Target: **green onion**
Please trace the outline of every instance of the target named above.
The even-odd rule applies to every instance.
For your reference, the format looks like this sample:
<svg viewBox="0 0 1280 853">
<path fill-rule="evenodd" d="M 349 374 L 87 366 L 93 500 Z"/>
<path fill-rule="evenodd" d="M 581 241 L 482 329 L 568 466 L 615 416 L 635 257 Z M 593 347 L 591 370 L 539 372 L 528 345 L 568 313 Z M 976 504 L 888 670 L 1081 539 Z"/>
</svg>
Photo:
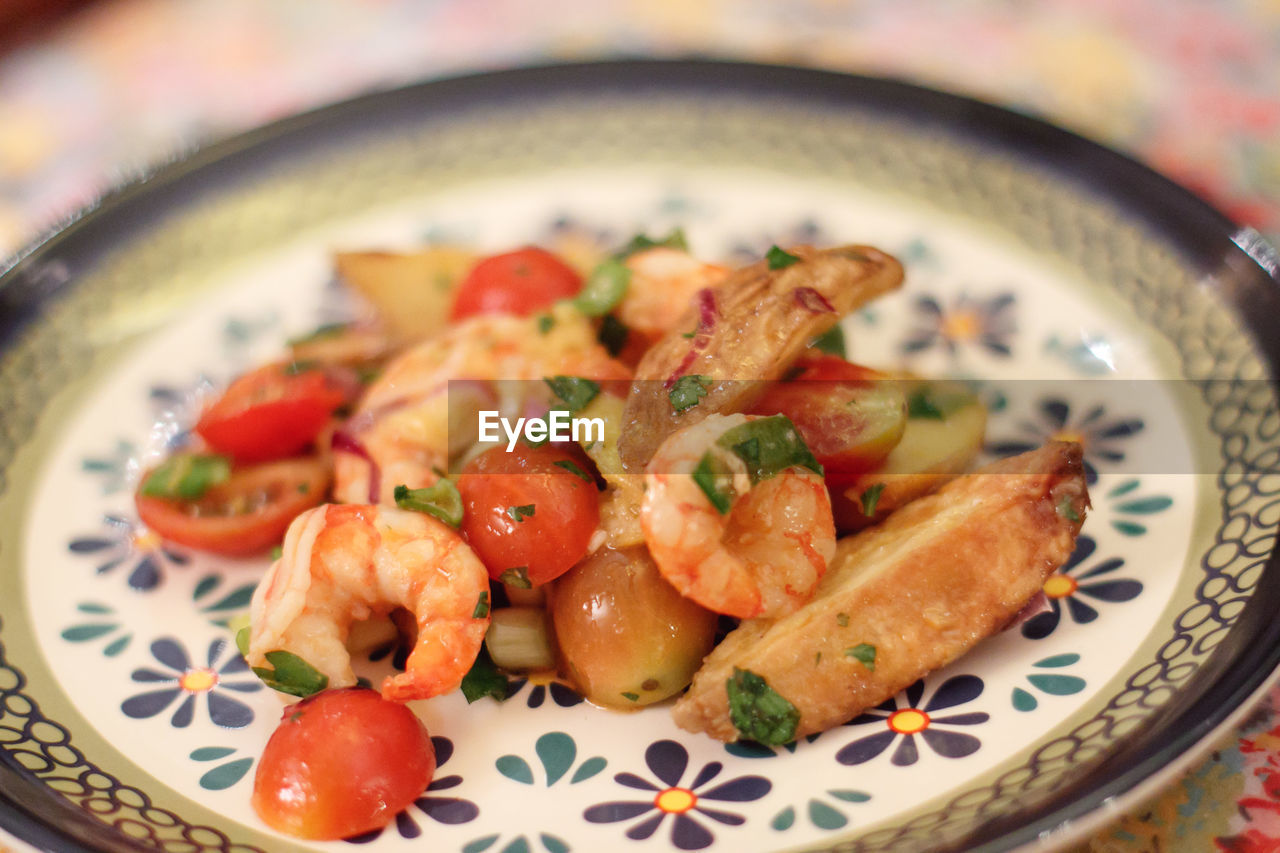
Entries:
<svg viewBox="0 0 1280 853">
<path fill-rule="evenodd" d="M 491 622 L 485 637 L 485 645 L 494 663 L 504 669 L 520 671 L 545 670 L 554 669 L 555 659 L 544 609 L 532 607 L 507 607 L 494 610 L 491 615 Z"/>
<path fill-rule="evenodd" d="M 141 496 L 183 500 L 194 500 L 200 498 L 212 487 L 228 480 L 231 474 L 231 463 L 228 456 L 182 453 L 171 457 L 149 474 L 142 483 L 140 490 Z"/>
<path fill-rule="evenodd" d="M 697 405 L 701 398 L 706 396 L 712 380 L 707 376 L 694 374 L 682 376 L 672 385 L 668 395 L 673 409 L 679 413 Z"/>
<path fill-rule="evenodd" d="M 580 377 L 559 375 L 554 377 L 544 378 L 544 382 L 548 385 L 557 398 L 564 402 L 571 413 L 579 411 L 587 405 L 599 394 L 600 386 L 597 382 Z"/>
<path fill-rule="evenodd" d="M 480 592 L 472 616 L 473 619 L 482 619 L 488 616 L 490 611 L 489 597 L 489 593 L 486 589 L 485 591 Z"/>
<path fill-rule="evenodd" d="M 800 711 L 785 698 L 772 689 L 762 677 L 748 670 L 734 668 L 734 674 L 726 682 L 731 721 L 743 737 L 765 745 L 783 745 L 794 740 L 800 717 Z"/>
<path fill-rule="evenodd" d="M 463 516 L 463 506 L 457 487 L 448 479 L 441 479 L 430 486 L 418 489 L 410 489 L 402 484 L 395 487 L 394 494 L 395 504 L 401 509 L 426 513 L 455 528 L 459 527 Z"/>
<path fill-rule="evenodd" d="M 611 258 L 600 263 L 590 275 L 581 291 L 571 302 L 581 313 L 594 317 L 603 316 L 619 304 L 626 294 L 630 283 L 631 273 L 622 261 L 615 258 Z"/>
<path fill-rule="evenodd" d="M 507 569 L 500 574 L 498 579 L 501 583 L 521 589 L 528 589 L 532 588 L 532 583 L 529 577 L 527 566 L 520 566 Z"/>
<path fill-rule="evenodd" d="M 770 270 L 778 270 L 788 267 L 801 261 L 800 257 L 787 252 L 774 244 L 768 251 L 765 256 Z"/>
</svg>

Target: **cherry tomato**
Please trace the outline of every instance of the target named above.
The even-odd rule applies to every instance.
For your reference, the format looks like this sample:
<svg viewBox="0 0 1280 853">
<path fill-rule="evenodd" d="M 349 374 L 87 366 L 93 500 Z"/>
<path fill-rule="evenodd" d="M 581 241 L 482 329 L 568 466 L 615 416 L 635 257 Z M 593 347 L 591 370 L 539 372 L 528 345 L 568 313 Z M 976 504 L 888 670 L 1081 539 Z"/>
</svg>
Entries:
<svg viewBox="0 0 1280 853">
<path fill-rule="evenodd" d="M 595 483 L 586 472 L 586 461 L 550 444 L 534 448 L 520 443 L 509 453 L 504 446 L 489 449 L 467 464 L 457 484 L 465 507 L 461 530 L 494 579 L 516 587 L 537 586 L 558 577 L 586 555 L 589 540 L 599 524 L 598 494 Z"/>
<path fill-rule="evenodd" d="M 265 748 L 255 776 L 252 805 L 262 820 L 276 830 L 304 839 L 336 840 L 379 829 L 423 793 L 435 773 L 436 761 L 433 744 L 423 723 L 404 705 L 383 699 L 377 692 L 362 687 L 324 691 L 286 708 L 281 721 Z"/>
<path fill-rule="evenodd" d="M 878 372 L 831 355 L 815 355 L 798 362 L 799 373 L 791 380 L 775 383 L 752 409 L 752 413 L 768 415 L 782 413 L 790 418 L 830 478 L 866 472 L 881 463 L 901 438 L 906 422 L 905 398 L 898 384 Z"/>
<path fill-rule="evenodd" d="M 576 295 L 582 287 L 582 279 L 578 273 L 550 252 L 536 247 L 530 247 L 511 252 L 492 256 L 482 260 L 469 272 L 460 285 L 450 316 L 453 321 L 476 315 L 500 313 L 528 315 L 551 305 L 558 300 Z"/>
<path fill-rule="evenodd" d="M 166 540 L 201 550 L 233 556 L 243 556 L 263 551 L 280 542 L 289 524 L 300 513 L 321 503 L 325 498 L 330 476 L 327 465 L 316 458 L 300 458 L 269 463 L 233 470 L 229 479 L 208 489 L 201 497 L 191 500 L 134 495 L 139 516 L 146 525 Z"/>
<path fill-rule="evenodd" d="M 335 410 L 347 400 L 348 392 L 319 369 L 296 370 L 286 364 L 273 364 L 256 369 L 236 379 L 216 401 L 204 411 L 194 430 L 216 451 L 231 456 L 239 463 L 250 463 L 282 458 L 298 453 L 311 444 L 328 422 Z"/>
</svg>

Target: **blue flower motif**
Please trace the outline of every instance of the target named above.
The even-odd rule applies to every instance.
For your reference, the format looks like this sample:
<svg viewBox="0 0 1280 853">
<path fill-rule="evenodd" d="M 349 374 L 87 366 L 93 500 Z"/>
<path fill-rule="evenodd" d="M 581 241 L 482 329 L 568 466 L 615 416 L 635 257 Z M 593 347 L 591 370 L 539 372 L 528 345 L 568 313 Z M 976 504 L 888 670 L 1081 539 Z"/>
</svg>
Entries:
<svg viewBox="0 0 1280 853">
<path fill-rule="evenodd" d="M 933 296 L 923 295 L 917 298 L 914 307 L 917 325 L 909 331 L 901 346 L 903 351 L 908 354 L 920 352 L 939 345 L 950 355 L 955 356 L 962 345 L 976 344 L 993 355 L 1007 358 L 1012 355 L 1011 343 L 1016 330 L 1016 323 L 1013 315 L 1016 299 L 1012 292 L 1004 292 L 989 298 L 980 298 L 962 294 L 945 306 Z"/>
<path fill-rule="evenodd" d="M 151 387 L 148 394 L 155 420 L 150 432 L 162 440 L 164 449 L 170 452 L 185 448 L 190 441 L 191 433 L 190 424 L 193 420 L 200 399 L 213 391 L 215 385 L 208 376 L 202 374 L 189 386 L 157 385 Z"/>
<path fill-rule="evenodd" d="M 644 760 L 660 785 L 632 773 L 619 773 L 614 778 L 620 785 L 653 793 L 653 797 L 642 801 L 611 801 L 589 807 L 584 813 L 585 820 L 595 823 L 626 821 L 654 811 L 658 813 L 634 824 L 625 833 L 629 839 L 642 840 L 651 837 L 668 815 L 675 815 L 670 836 L 672 843 L 681 850 L 703 849 L 714 842 L 714 834 L 695 819 L 695 814 L 729 826 L 742 825 L 746 819 L 741 814 L 704 807 L 702 800 L 741 802 L 758 800 L 768 794 L 772 786 L 768 779 L 758 776 L 741 776 L 698 793 L 724 769 L 720 762 L 708 762 L 685 787 L 680 785 L 688 764 L 688 752 L 676 741 L 663 740 L 651 744 L 646 751 Z"/>
<path fill-rule="evenodd" d="M 242 728 L 253 721 L 254 713 L 249 706 L 225 693 L 231 691 L 246 693 L 262 690 L 262 683 L 253 675 L 244 680 L 228 680 L 228 676 L 237 676 L 249 672 L 247 664 L 234 646 L 219 638 L 210 644 L 204 666 L 194 666 L 184 647 L 174 638 L 162 638 L 152 643 L 150 650 L 153 656 L 167 671 L 139 667 L 131 675 L 135 682 L 168 685 L 160 689 L 138 694 L 122 702 L 121 709 L 130 718 L 141 719 L 154 717 L 181 699 L 170 721 L 175 728 L 186 728 L 193 720 L 198 697 L 206 696 L 209 715 L 214 724 L 227 728 Z M 228 650 L 225 661 L 219 667 L 219 662 Z"/>
<path fill-rule="evenodd" d="M 862 764 L 880 755 L 901 737 L 901 741 L 889 759 L 895 766 L 910 766 L 919 759 L 916 734 L 937 754 L 949 758 L 960 758 L 976 752 L 981 746 L 980 739 L 966 733 L 947 730 L 947 726 L 969 726 L 987 722 L 990 716 L 984 712 L 972 712 L 942 716 L 933 716 L 937 712 L 973 701 L 984 691 L 982 679 L 972 675 L 959 675 L 946 680 L 933 693 L 928 702 L 920 706 L 926 690 L 924 680 L 918 681 L 898 697 L 891 698 L 876 708 L 863 713 L 846 724 L 852 726 L 866 725 L 883 726 L 885 730 L 853 740 L 837 752 L 836 759 L 840 764 L 853 765 Z"/>
<path fill-rule="evenodd" d="M 129 483 L 137 468 L 136 454 L 138 449 L 128 440 L 118 439 L 112 451 L 96 456 L 86 457 L 81 460 L 81 471 L 102 476 L 102 495 L 110 495 L 122 491 Z"/>
<path fill-rule="evenodd" d="M 141 525 L 121 516 L 108 515 L 104 517 L 105 530 L 102 534 L 77 537 L 68 544 L 69 551 L 76 554 L 97 554 L 106 559 L 96 568 L 99 574 L 108 573 L 125 563 L 131 566 L 127 581 L 129 586 L 138 591 L 149 591 L 158 586 L 162 578 L 162 571 L 166 566 L 185 567 L 191 560 L 187 554 L 165 543 L 158 536 Z"/>
<path fill-rule="evenodd" d="M 526 684 L 533 684 L 526 698 L 526 703 L 529 708 L 536 708 L 541 707 L 549 696 L 557 706 L 566 708 L 576 706 L 584 701 L 583 697 L 566 685 L 554 680 L 545 684 L 532 681 L 526 678 L 518 678 L 509 682 L 507 693 L 507 698 L 511 698 L 520 692 Z"/>
<path fill-rule="evenodd" d="M 1049 440 L 1069 440 L 1078 442 L 1084 447 L 1084 463 L 1087 483 L 1091 485 L 1097 481 L 1098 473 L 1094 462 L 1119 463 L 1125 459 L 1123 441 L 1144 430 L 1144 422 L 1138 417 L 1107 419 L 1104 405 L 1095 405 L 1078 418 L 1072 417 L 1072 404 L 1062 398 L 1047 398 L 1038 404 L 1039 419 L 1023 421 L 1019 425 L 1019 431 L 1026 437 L 990 444 L 987 452 L 1000 456 L 1014 455 L 1032 450 Z"/>
<path fill-rule="evenodd" d="M 412 805 L 432 819 L 442 824 L 451 825 L 463 824 L 475 819 L 479 813 L 479 807 L 471 800 L 444 796 L 438 796 L 435 792 L 443 791 L 460 785 L 463 780 L 460 775 L 441 776 L 436 775 L 423 793 Z M 395 820 L 396 831 L 405 839 L 413 839 L 422 835 L 422 829 L 409 807 L 397 813 Z M 449 738 L 432 736 L 431 740 L 435 751 L 437 770 L 451 759 L 455 748 Z M 383 827 L 345 840 L 350 843 L 361 844 L 372 842 L 381 836 Z"/>
<path fill-rule="evenodd" d="M 1101 602 L 1119 603 L 1134 599 L 1143 591 L 1143 583 L 1130 579 L 1109 579 L 1101 577 L 1113 573 L 1124 565 L 1123 558 L 1110 558 L 1084 569 L 1083 565 L 1097 550 L 1097 542 L 1089 535 L 1080 535 L 1077 541 L 1076 549 L 1065 564 L 1045 581 L 1043 589 L 1048 608 L 1022 622 L 1021 633 L 1029 639 L 1041 639 L 1050 635 L 1059 625 L 1064 607 L 1077 624 L 1086 624 L 1096 620 L 1100 612 L 1082 599 L 1082 595 Z"/>
</svg>

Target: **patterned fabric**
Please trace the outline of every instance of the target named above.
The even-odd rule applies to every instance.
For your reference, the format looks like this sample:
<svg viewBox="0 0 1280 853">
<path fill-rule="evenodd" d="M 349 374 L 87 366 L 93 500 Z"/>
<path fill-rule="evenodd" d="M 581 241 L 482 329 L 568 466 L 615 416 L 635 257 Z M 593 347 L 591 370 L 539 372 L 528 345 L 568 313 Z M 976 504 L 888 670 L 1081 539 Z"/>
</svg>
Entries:
<svg viewBox="0 0 1280 853">
<path fill-rule="evenodd" d="M 1129 0 L 1044 0 L 1029 14 L 1024 4 L 985 0 L 940 5 L 919 0 L 794 0 L 782 4 L 745 0 L 655 0 L 520 2 L 516 0 L 275 0 L 102 0 L 0 59 L 0 256 L 8 254 L 134 171 L 202 142 L 359 92 L 462 71 L 611 56 L 714 55 L 889 75 L 969 94 L 1040 115 L 1133 155 L 1204 195 L 1237 220 L 1280 239 L 1280 0 Z M 1280 701 L 1279 690 L 1240 730 L 1178 784 L 1094 838 L 1083 849 L 1113 853 L 1158 850 L 1272 851 L 1280 849 Z"/>
</svg>

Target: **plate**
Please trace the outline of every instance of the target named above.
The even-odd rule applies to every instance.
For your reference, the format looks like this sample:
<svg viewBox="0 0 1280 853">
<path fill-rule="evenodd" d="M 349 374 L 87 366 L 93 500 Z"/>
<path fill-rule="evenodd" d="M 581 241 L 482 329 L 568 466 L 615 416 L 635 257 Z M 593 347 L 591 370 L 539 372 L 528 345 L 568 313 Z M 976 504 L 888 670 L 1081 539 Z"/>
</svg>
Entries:
<svg viewBox="0 0 1280 853">
<path fill-rule="evenodd" d="M 1073 560 L 1045 586 L 1047 609 L 850 723 L 786 748 L 727 746 L 677 730 L 662 706 L 628 715 L 597 710 L 560 685 L 523 681 L 504 704 L 445 696 L 417 708 L 436 739 L 440 770 L 423 797 L 362 846 L 390 850 L 421 842 L 461 851 L 1015 848 L 1062 845 L 1193 758 L 1245 707 L 1280 661 L 1280 577 L 1274 549 L 1280 518 L 1280 426 L 1273 379 L 1280 352 L 1275 254 L 1187 193 L 1123 157 L 1024 115 L 895 82 L 784 68 L 703 62 L 628 62 L 526 69 L 435 82 L 336 105 L 218 145 L 118 192 L 16 261 L 0 288 L 0 823 L 23 840 L 68 849 L 200 851 L 305 849 L 261 826 L 248 806 L 254 763 L 282 707 L 245 669 L 224 626 L 244 608 L 265 561 L 216 559 L 163 544 L 137 524 L 130 493 L 139 469 L 184 438 L 203 392 L 279 350 L 285 339 L 349 311 L 328 263 L 332 249 L 456 241 L 483 247 L 614 242 L 683 225 L 697 255 L 751 260 L 775 243 L 873 242 L 904 259 L 907 286 L 844 321 L 853 359 L 974 380 L 991 410 L 988 451 L 997 456 L 1063 434 L 1084 438 L 1094 505 Z"/>
</svg>

